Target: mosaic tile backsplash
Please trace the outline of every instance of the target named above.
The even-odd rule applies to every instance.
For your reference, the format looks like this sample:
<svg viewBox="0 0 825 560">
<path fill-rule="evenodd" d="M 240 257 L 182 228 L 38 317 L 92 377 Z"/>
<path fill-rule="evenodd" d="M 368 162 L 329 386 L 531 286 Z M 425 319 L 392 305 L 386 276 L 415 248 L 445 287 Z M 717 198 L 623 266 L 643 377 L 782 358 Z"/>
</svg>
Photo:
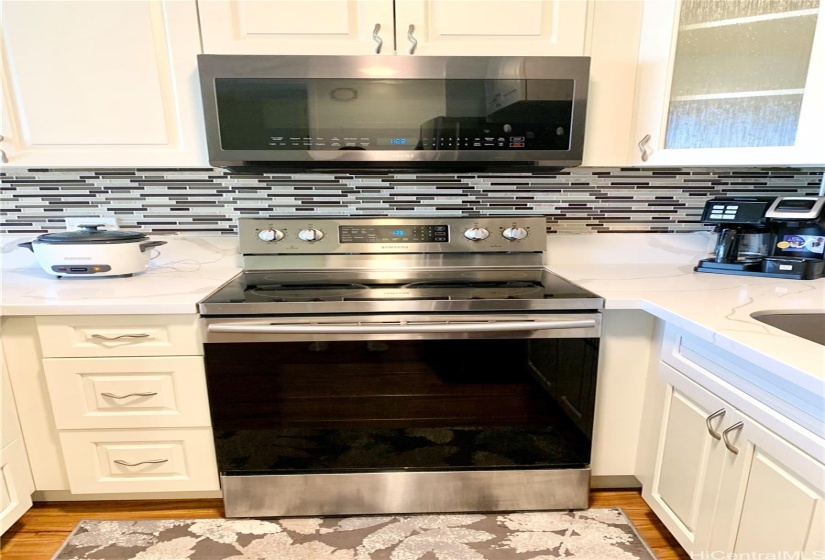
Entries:
<svg viewBox="0 0 825 560">
<path fill-rule="evenodd" d="M 698 221 L 706 198 L 723 195 L 817 195 L 824 169 L 758 168 L 598 168 L 578 167 L 547 174 L 417 174 L 381 175 L 268 174 L 244 175 L 211 168 L 7 169 L 0 172 L 0 204 L 3 210 L 0 233 L 31 234 L 65 230 L 65 217 L 117 216 L 122 228 L 157 233 L 235 234 L 239 217 L 287 215 L 353 216 L 412 216 L 545 215 L 549 232 L 572 233 L 615 232 L 687 232 L 708 230 Z"/>
</svg>

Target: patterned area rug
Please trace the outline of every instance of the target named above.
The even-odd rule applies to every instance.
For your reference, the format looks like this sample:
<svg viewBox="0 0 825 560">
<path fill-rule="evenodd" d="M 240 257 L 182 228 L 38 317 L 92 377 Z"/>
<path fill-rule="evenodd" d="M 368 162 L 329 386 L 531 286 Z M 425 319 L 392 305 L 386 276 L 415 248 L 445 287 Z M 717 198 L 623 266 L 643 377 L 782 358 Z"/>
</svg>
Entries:
<svg viewBox="0 0 825 560">
<path fill-rule="evenodd" d="M 655 558 L 619 508 L 566 512 L 540 512 L 497 514 L 454 514 L 333 518 L 289 518 L 258 520 L 207 519 L 203 520 L 81 521 L 53 560 L 416 560 L 549 560 L 559 558 L 574 558 L 580 560 L 651 560 Z"/>
</svg>

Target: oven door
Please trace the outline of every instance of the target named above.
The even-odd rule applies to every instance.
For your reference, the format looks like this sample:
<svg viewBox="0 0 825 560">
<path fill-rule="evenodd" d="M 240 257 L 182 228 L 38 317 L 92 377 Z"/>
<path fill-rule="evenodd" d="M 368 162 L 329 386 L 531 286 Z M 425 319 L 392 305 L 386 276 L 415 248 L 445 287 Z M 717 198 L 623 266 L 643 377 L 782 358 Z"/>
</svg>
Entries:
<svg viewBox="0 0 825 560">
<path fill-rule="evenodd" d="M 379 315 L 332 317 L 203 318 L 208 391 L 227 516 L 385 513 L 586 507 L 600 323 L 599 313 L 450 315 Z"/>
</svg>

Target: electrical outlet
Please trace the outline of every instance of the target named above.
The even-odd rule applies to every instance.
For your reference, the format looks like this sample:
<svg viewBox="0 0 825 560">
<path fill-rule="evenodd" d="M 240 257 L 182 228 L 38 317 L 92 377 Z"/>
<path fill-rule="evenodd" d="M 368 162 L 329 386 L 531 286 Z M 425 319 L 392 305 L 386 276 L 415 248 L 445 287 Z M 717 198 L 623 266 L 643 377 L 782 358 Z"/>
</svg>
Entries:
<svg viewBox="0 0 825 560">
<path fill-rule="evenodd" d="M 88 217 L 65 217 L 65 223 L 67 231 L 74 231 L 79 230 L 81 225 L 101 225 L 106 230 L 116 230 L 120 229 L 117 217 L 113 216 L 92 216 Z"/>
</svg>

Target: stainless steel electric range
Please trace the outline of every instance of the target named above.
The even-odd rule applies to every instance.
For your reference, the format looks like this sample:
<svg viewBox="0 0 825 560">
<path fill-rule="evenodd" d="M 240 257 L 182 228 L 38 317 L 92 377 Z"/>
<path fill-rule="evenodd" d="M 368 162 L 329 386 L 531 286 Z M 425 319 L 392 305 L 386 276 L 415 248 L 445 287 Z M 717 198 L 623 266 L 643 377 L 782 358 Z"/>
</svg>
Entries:
<svg viewBox="0 0 825 560">
<path fill-rule="evenodd" d="M 545 270 L 545 220 L 540 217 L 472 218 L 287 218 L 241 219 L 239 233 L 245 271 L 200 304 L 209 399 L 226 513 L 230 517 L 556 509 L 587 507 L 593 415 L 603 299 Z"/>
</svg>

